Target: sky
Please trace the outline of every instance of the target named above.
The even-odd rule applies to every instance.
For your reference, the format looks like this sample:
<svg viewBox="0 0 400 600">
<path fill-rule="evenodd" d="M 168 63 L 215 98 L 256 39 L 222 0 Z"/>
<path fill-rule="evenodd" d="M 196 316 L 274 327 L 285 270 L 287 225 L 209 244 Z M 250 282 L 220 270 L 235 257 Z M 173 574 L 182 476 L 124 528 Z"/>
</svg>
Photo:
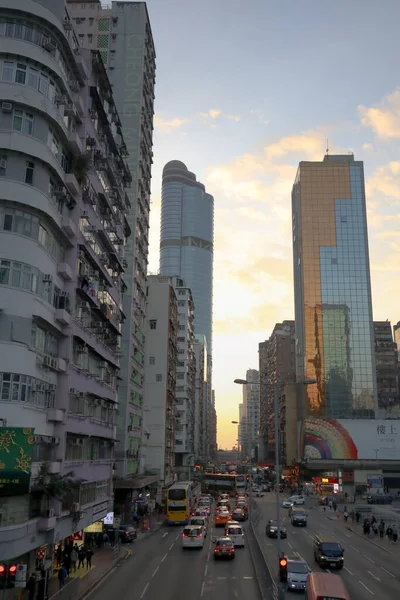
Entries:
<svg viewBox="0 0 400 600">
<path fill-rule="evenodd" d="M 158 272 L 162 166 L 171 159 L 182 160 L 215 198 L 214 281 L 214 339 L 213 374 L 218 420 L 218 443 L 223 449 L 235 444 L 238 428 L 230 423 L 237 418 L 243 390 L 232 379 L 245 377 L 247 368 L 258 368 L 258 343 L 268 338 L 276 322 L 294 317 L 291 226 L 291 190 L 299 160 L 322 160 L 328 145 L 330 153 L 354 153 L 356 159 L 364 161 L 365 167 L 374 319 L 400 321 L 398 295 L 400 288 L 400 81 L 398 30 L 400 19 L 400 0 L 336 0 L 332 3 L 318 0 L 200 0 L 147 0 L 157 55 L 157 64 L 149 271 Z"/>
</svg>

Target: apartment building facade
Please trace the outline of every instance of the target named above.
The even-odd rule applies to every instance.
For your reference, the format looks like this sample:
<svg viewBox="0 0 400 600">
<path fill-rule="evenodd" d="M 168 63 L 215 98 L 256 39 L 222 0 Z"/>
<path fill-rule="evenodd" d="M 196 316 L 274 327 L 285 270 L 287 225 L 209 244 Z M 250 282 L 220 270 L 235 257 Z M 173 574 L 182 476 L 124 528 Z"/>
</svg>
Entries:
<svg viewBox="0 0 400 600">
<path fill-rule="evenodd" d="M 194 421 L 195 425 L 194 430 L 194 454 L 196 462 L 206 462 L 207 458 L 207 447 L 206 443 L 207 421 L 206 403 L 207 395 L 207 344 L 205 336 L 195 336 L 194 349 L 196 371 L 195 372 L 195 402 Z"/>
<path fill-rule="evenodd" d="M 155 72 L 155 50 L 146 2 L 112 2 L 110 7 L 103 8 L 99 0 L 68 0 L 68 6 L 76 28 L 79 42 L 82 47 L 98 49 L 108 72 L 116 104 L 125 133 L 126 160 L 133 177 L 128 192 L 130 206 L 127 217 L 131 232 L 126 249 L 126 262 L 125 280 L 127 287 L 123 307 L 126 318 L 123 325 L 121 352 L 121 378 L 119 390 L 118 448 L 116 452 L 116 467 L 118 479 L 129 479 L 136 488 L 135 475 L 145 470 L 145 462 L 141 454 L 143 430 L 140 426 L 127 429 L 126 424 L 133 420 L 138 423 L 143 422 L 144 398 L 146 295 L 149 235 L 150 190 L 152 161 Z"/>
<path fill-rule="evenodd" d="M 179 277 L 172 277 L 171 281 L 177 298 L 179 323 L 177 341 L 178 345 L 176 397 L 176 426 L 175 449 L 175 470 L 180 479 L 187 480 L 191 477 L 195 454 L 195 423 L 196 407 L 195 403 L 196 389 L 196 365 L 194 349 L 194 324 L 195 310 L 191 291 Z"/>
<path fill-rule="evenodd" d="M 384 416 L 388 415 L 392 418 L 400 418 L 400 404 L 398 380 L 399 373 L 398 360 L 398 346 L 393 337 L 393 333 L 390 321 L 373 321 L 374 332 L 375 354 L 377 382 L 378 412 L 383 411 Z M 395 340 L 399 328 L 395 324 L 394 329 Z"/>
<path fill-rule="evenodd" d="M 126 239 L 131 232 L 126 217 L 130 204 L 126 193 L 131 177 L 123 154 L 124 138 L 109 79 L 97 52 L 81 49 L 63 0 L 18 0 L 2 3 L 0 10 L 0 177 L 1 183 L 0 218 L 0 288 L 1 292 L 0 341 L 0 403 L 2 447 L 8 444 L 7 456 L 17 459 L 13 467 L 2 455 L 8 477 L 0 490 L 0 560 L 18 560 L 28 565 L 28 572 L 37 567 L 37 548 L 41 547 L 43 559 L 53 557 L 55 539 L 59 542 L 105 516 L 112 504 L 112 479 L 116 438 L 117 386 L 120 364 Z M 68 494 L 43 494 L 43 489 L 61 478 L 68 483 Z"/>
<path fill-rule="evenodd" d="M 175 465 L 176 427 L 177 416 L 176 395 L 178 352 L 179 317 L 177 297 L 171 279 L 155 275 L 148 277 L 148 321 L 146 331 L 146 348 L 145 391 L 148 409 L 144 413 L 144 430 L 143 453 L 147 471 L 154 474 L 157 478 L 159 488 L 157 493 L 161 493 L 174 482 L 176 476 Z"/>
</svg>

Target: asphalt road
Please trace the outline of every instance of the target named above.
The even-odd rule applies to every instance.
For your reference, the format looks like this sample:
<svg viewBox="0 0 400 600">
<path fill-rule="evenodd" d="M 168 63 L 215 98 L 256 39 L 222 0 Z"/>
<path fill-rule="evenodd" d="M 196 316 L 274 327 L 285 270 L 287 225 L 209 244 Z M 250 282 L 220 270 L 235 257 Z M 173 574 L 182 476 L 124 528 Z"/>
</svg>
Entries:
<svg viewBox="0 0 400 600">
<path fill-rule="evenodd" d="M 344 567 L 341 571 L 331 570 L 342 577 L 352 598 L 359 600 L 373 600 L 374 596 L 391 600 L 397 600 L 400 594 L 400 562 L 399 557 L 391 554 L 375 546 L 369 541 L 346 529 L 342 521 L 336 519 L 333 513 L 325 513 L 312 501 L 306 501 L 311 505 L 306 507 L 308 514 L 308 524 L 306 528 L 295 527 L 291 525 L 287 510 L 281 508 L 281 516 L 287 529 L 288 535 L 287 540 L 281 540 L 281 550 L 287 554 L 297 554 L 303 557 L 314 571 L 329 571 L 329 569 L 321 569 L 314 560 L 313 551 L 313 538 L 317 533 L 334 538 L 340 542 L 345 550 L 344 557 Z M 255 499 L 259 511 L 260 519 L 255 528 L 257 536 L 273 573 L 277 573 L 277 563 L 276 540 L 270 539 L 265 535 L 265 526 L 268 518 L 275 518 L 276 512 L 275 495 L 270 493 L 259 499 Z"/>
<path fill-rule="evenodd" d="M 237 548 L 235 560 L 229 561 L 214 561 L 212 539 L 223 534 L 223 528 L 214 529 L 214 521 L 211 517 L 204 549 L 183 550 L 181 544 L 181 527 L 165 527 L 132 545 L 133 555 L 101 582 L 88 598 L 92 600 L 153 600 L 157 598 L 164 600 L 175 600 L 189 596 L 191 600 L 228 600 L 250 598 L 254 600 L 261 600 L 253 565 L 248 548 Z"/>
</svg>

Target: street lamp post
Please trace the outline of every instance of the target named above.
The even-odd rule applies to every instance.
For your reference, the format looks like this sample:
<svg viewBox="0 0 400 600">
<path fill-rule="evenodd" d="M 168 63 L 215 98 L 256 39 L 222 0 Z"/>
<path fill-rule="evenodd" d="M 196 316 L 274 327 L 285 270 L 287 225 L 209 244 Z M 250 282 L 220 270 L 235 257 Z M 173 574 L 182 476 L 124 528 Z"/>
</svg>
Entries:
<svg viewBox="0 0 400 600">
<path fill-rule="evenodd" d="M 275 488 L 276 508 L 277 530 L 277 546 L 278 562 L 281 557 L 281 534 L 280 511 L 280 497 L 279 492 L 280 480 L 279 457 L 279 418 L 278 414 L 279 394 L 279 386 L 284 385 L 284 382 L 273 382 L 274 396 L 274 408 L 275 450 Z M 261 386 L 259 382 L 250 382 L 244 379 L 235 379 L 233 383 L 241 385 L 248 385 L 248 384 Z M 278 582 L 278 600 L 284 600 L 285 596 L 285 591 L 280 582 Z M 311 385 L 318 382 L 314 379 L 308 379 L 301 382 L 304 385 Z"/>
</svg>

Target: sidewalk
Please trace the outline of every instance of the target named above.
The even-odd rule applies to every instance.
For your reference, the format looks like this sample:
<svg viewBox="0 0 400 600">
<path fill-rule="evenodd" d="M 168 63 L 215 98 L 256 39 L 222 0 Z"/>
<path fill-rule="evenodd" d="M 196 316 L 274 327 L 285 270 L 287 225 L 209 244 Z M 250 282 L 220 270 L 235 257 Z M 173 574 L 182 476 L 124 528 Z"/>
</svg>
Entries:
<svg viewBox="0 0 400 600">
<path fill-rule="evenodd" d="M 59 591 L 58 570 L 56 570 L 54 576 L 49 580 L 48 593 L 49 599 L 58 600 L 78 600 L 83 597 L 89 592 L 113 569 L 124 560 L 135 554 L 135 545 L 145 538 L 158 531 L 164 524 L 164 520 L 158 522 L 154 519 L 152 526 L 148 531 L 138 531 L 137 538 L 132 544 L 122 544 L 118 556 L 114 558 L 114 550 L 112 546 L 105 547 L 98 549 L 93 549 L 92 566 L 90 570 L 83 566 L 75 572 L 71 572 L 63 589 Z"/>
<path fill-rule="evenodd" d="M 349 531 L 375 546 L 399 559 L 400 559 L 400 541 L 395 543 L 389 542 L 385 535 L 384 539 L 380 539 L 379 535 L 375 536 L 372 532 L 369 536 L 364 535 L 363 530 L 363 526 L 361 522 L 358 525 L 356 522 L 352 523 L 350 517 L 347 523 L 343 520 L 342 514 L 338 519 L 336 515 L 340 512 L 328 511 L 320 511 L 327 518 L 332 521 L 336 521 L 341 524 L 343 528 Z"/>
</svg>

